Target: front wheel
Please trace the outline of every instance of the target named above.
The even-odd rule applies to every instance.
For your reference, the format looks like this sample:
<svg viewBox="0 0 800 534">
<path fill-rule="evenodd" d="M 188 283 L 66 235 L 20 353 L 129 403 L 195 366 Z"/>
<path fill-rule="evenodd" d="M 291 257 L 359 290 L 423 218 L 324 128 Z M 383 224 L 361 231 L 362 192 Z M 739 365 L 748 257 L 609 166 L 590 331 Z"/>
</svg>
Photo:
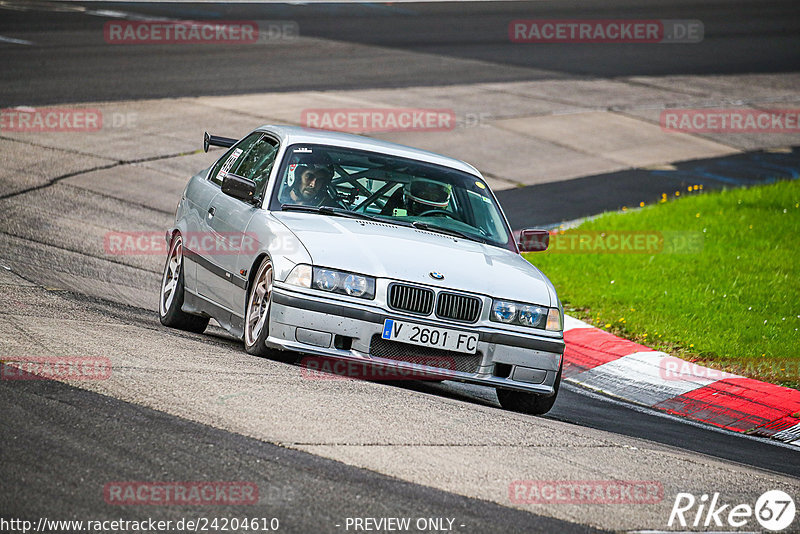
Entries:
<svg viewBox="0 0 800 534">
<path fill-rule="evenodd" d="M 184 302 L 184 280 L 182 236 L 176 235 L 171 244 L 164 271 L 159 299 L 159 312 L 160 322 L 165 326 L 198 333 L 202 333 L 206 329 L 210 318 L 186 313 L 181 309 Z"/>
<path fill-rule="evenodd" d="M 261 262 L 248 293 L 245 317 L 244 340 L 246 353 L 265 357 L 270 351 L 265 344 L 268 334 L 269 316 L 273 283 L 273 267 L 270 259 L 266 258 Z"/>
<path fill-rule="evenodd" d="M 554 385 L 554 394 L 547 396 L 534 394 L 498 388 L 496 391 L 499 402 L 504 409 L 534 415 L 543 415 L 550 411 L 556 401 L 561 379 L 561 368 L 559 368 Z"/>
</svg>

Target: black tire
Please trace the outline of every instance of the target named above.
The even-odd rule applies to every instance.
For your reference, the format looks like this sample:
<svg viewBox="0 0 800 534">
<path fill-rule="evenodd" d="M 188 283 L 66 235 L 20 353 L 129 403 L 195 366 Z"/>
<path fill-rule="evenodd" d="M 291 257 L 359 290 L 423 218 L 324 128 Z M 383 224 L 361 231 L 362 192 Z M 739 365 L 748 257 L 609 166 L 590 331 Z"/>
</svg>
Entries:
<svg viewBox="0 0 800 534">
<path fill-rule="evenodd" d="M 260 356 L 266 356 L 271 355 L 273 351 L 266 346 L 265 342 L 268 336 L 269 316 L 271 305 L 273 270 L 271 260 L 265 257 L 259 265 L 248 291 L 245 310 L 244 339 L 245 351 L 249 354 Z M 254 313 L 258 313 L 257 320 L 254 324 Z"/>
<path fill-rule="evenodd" d="M 496 391 L 499 402 L 503 408 L 512 411 L 519 412 L 531 415 L 543 415 L 550 411 L 556 400 L 560 385 L 562 372 L 560 367 L 556 377 L 553 394 L 548 396 L 528 393 L 498 388 Z"/>
<path fill-rule="evenodd" d="M 160 322 L 165 326 L 201 334 L 206 329 L 210 318 L 186 313 L 181 309 L 184 302 L 184 281 L 182 237 L 178 233 L 173 239 L 169 249 L 162 279 L 161 289 L 159 293 L 159 314 Z M 170 290 L 167 285 L 172 285 Z M 174 285 L 169 284 L 174 281 Z"/>
</svg>

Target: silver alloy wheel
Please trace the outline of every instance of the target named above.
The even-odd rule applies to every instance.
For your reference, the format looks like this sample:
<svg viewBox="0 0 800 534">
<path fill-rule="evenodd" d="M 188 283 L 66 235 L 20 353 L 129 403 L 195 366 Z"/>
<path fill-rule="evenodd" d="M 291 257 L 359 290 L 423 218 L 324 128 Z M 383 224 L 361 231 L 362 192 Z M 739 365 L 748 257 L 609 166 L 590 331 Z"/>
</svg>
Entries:
<svg viewBox="0 0 800 534">
<path fill-rule="evenodd" d="M 165 266 L 164 274 L 162 280 L 160 303 L 160 313 L 163 318 L 166 315 L 171 306 L 175 296 L 182 265 L 182 238 L 177 235 L 173 241 L 168 260 Z"/>
<path fill-rule="evenodd" d="M 273 272 L 272 265 L 269 259 L 264 259 L 254 280 L 250 293 L 245 321 L 245 342 L 247 346 L 251 346 L 255 345 L 264 328 L 269 315 L 269 311 L 273 281 Z"/>
</svg>

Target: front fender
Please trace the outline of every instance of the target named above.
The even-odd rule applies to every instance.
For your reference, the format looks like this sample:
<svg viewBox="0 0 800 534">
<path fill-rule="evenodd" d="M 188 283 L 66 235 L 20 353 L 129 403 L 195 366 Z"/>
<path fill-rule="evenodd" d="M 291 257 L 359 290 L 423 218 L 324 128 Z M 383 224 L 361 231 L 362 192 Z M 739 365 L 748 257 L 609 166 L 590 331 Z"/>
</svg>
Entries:
<svg viewBox="0 0 800 534">
<path fill-rule="evenodd" d="M 188 212 L 188 202 L 186 198 L 186 192 L 185 189 L 177 206 L 175 222 L 167 228 L 165 233 L 166 245 L 168 251 L 174 237 L 177 233 L 185 236 L 188 232 L 188 223 L 186 219 Z M 184 273 L 184 287 L 191 291 L 196 291 L 196 264 L 192 262 L 183 261 Z"/>
<path fill-rule="evenodd" d="M 283 224 L 266 211 L 259 211 L 250 220 L 245 231 L 247 236 L 254 239 L 254 246 L 240 255 L 239 269 L 247 271 L 249 276 L 251 269 L 255 268 L 255 262 L 260 256 L 267 255 L 272 260 L 275 280 L 284 281 L 296 264 L 303 263 L 311 263 L 311 256 L 298 237 Z"/>
</svg>

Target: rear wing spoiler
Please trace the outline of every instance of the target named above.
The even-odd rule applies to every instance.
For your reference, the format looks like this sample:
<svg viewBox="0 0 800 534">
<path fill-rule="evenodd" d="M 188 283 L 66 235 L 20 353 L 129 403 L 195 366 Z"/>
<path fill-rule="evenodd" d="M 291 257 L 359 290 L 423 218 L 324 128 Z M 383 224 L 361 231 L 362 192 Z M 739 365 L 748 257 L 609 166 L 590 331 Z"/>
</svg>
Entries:
<svg viewBox="0 0 800 534">
<path fill-rule="evenodd" d="M 207 132 L 204 132 L 204 140 L 203 144 L 204 152 L 208 152 L 210 146 L 216 146 L 228 148 L 234 145 L 239 140 L 235 139 L 211 135 Z"/>
</svg>

